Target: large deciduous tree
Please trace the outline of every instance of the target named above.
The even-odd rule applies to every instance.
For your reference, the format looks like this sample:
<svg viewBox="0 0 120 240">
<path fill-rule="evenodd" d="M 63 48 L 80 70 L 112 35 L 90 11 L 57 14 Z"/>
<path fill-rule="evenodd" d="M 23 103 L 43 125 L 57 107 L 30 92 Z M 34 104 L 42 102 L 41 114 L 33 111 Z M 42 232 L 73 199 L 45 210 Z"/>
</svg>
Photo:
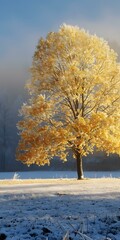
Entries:
<svg viewBox="0 0 120 240">
<path fill-rule="evenodd" d="M 23 118 L 18 124 L 21 136 L 17 152 L 17 159 L 29 165 L 34 163 L 39 165 L 50 164 L 50 160 L 56 155 L 65 162 L 71 149 L 76 160 L 78 179 L 83 179 L 82 157 L 94 152 L 94 148 L 103 152 L 120 154 L 120 66 L 117 62 L 117 55 L 109 46 L 107 42 L 95 35 L 91 35 L 87 32 L 76 27 L 67 25 L 62 25 L 58 32 L 50 32 L 45 39 L 41 38 L 37 46 L 33 59 L 33 63 L 31 69 L 31 79 L 27 85 L 30 96 L 27 103 L 23 104 L 20 113 Z"/>
</svg>

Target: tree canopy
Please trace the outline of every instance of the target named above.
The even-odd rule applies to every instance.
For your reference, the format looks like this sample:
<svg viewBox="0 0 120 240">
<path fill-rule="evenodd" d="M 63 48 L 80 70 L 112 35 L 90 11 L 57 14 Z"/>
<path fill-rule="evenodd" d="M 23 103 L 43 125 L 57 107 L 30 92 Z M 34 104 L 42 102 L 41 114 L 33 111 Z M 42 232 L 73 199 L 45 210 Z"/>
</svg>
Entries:
<svg viewBox="0 0 120 240">
<path fill-rule="evenodd" d="M 95 148 L 101 151 L 120 154 L 120 65 L 117 61 L 117 55 L 109 46 L 107 42 L 95 35 L 91 35 L 84 30 L 76 27 L 63 24 L 60 28 L 58 32 L 49 32 L 45 39 L 41 38 L 34 54 L 31 70 L 31 79 L 26 85 L 30 95 L 27 103 L 23 104 L 20 113 L 23 119 L 18 123 L 18 127 L 20 135 L 20 139 L 17 151 L 17 159 L 29 165 L 34 163 L 39 165 L 50 164 L 50 160 L 56 155 L 65 162 L 71 148 L 73 153 L 73 157 L 77 159 L 87 155 L 93 152 Z M 79 178 L 83 177 L 81 172 Z"/>
</svg>

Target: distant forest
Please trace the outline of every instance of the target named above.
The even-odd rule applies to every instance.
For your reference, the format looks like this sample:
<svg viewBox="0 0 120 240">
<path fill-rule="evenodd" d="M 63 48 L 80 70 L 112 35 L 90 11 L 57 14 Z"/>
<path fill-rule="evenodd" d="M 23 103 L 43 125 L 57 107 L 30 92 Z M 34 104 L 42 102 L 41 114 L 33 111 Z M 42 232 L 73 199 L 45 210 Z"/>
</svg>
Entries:
<svg viewBox="0 0 120 240">
<path fill-rule="evenodd" d="M 46 166 L 42 167 L 35 166 L 28 167 L 15 159 L 15 153 L 19 138 L 18 131 L 16 127 L 17 121 L 21 119 L 18 115 L 18 112 L 23 102 L 25 102 L 27 97 L 26 94 L 24 87 L 25 81 L 20 80 L 22 81 L 21 82 L 16 80 L 16 82 L 13 87 L 13 85 L 12 84 L 8 84 L 4 85 L 0 83 L 0 171 L 16 171 L 39 170 L 75 170 L 75 165 L 76 167 L 75 160 L 70 157 L 68 161 L 69 162 L 64 163 L 58 159 L 53 159 L 53 161 L 51 161 L 51 165 L 50 167 Z M 108 156 L 107 155 L 103 153 L 98 152 L 100 153 L 95 152 L 93 155 L 91 155 L 85 159 L 84 160 L 84 170 L 88 170 L 90 171 L 94 170 L 97 171 L 102 170 L 100 171 L 107 170 L 120 170 L 120 157 L 116 155 L 112 155 Z M 112 48 L 118 53 L 118 60 L 120 60 L 120 46 L 118 46 L 115 42 L 111 42 L 113 43 L 110 43 Z"/>
</svg>

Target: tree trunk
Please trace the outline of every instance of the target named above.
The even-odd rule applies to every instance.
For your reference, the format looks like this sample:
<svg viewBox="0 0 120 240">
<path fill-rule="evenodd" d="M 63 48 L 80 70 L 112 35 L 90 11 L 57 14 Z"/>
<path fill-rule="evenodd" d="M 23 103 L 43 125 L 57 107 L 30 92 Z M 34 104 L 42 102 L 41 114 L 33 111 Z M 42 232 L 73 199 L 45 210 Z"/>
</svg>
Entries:
<svg viewBox="0 0 120 240">
<path fill-rule="evenodd" d="M 79 180 L 80 180 L 84 178 L 83 170 L 82 161 L 82 156 L 81 155 L 77 150 L 75 156 L 76 154 L 77 171 L 78 179 Z"/>
</svg>

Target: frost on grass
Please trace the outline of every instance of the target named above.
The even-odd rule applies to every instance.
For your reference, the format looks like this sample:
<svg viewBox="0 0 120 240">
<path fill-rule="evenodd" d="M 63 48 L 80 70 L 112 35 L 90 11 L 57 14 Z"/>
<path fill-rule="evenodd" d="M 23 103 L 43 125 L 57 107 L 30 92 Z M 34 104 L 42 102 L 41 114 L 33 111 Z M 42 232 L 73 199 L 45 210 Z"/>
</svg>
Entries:
<svg viewBox="0 0 120 240">
<path fill-rule="evenodd" d="M 19 174 L 15 172 L 13 176 L 13 180 L 19 179 L 20 178 Z"/>
<path fill-rule="evenodd" d="M 13 185 L 1 186 L 0 207 L 0 235 L 4 234 L 7 240 L 26 240 L 30 239 L 39 240 L 84 240 L 120 240 L 120 198 L 119 194 L 120 190 L 120 180 L 114 179 L 105 180 L 101 179 L 102 180 L 88 181 L 83 181 L 79 183 L 76 181 L 71 182 L 67 181 L 61 182 L 53 181 L 53 183 L 45 183 L 30 185 Z"/>
</svg>

